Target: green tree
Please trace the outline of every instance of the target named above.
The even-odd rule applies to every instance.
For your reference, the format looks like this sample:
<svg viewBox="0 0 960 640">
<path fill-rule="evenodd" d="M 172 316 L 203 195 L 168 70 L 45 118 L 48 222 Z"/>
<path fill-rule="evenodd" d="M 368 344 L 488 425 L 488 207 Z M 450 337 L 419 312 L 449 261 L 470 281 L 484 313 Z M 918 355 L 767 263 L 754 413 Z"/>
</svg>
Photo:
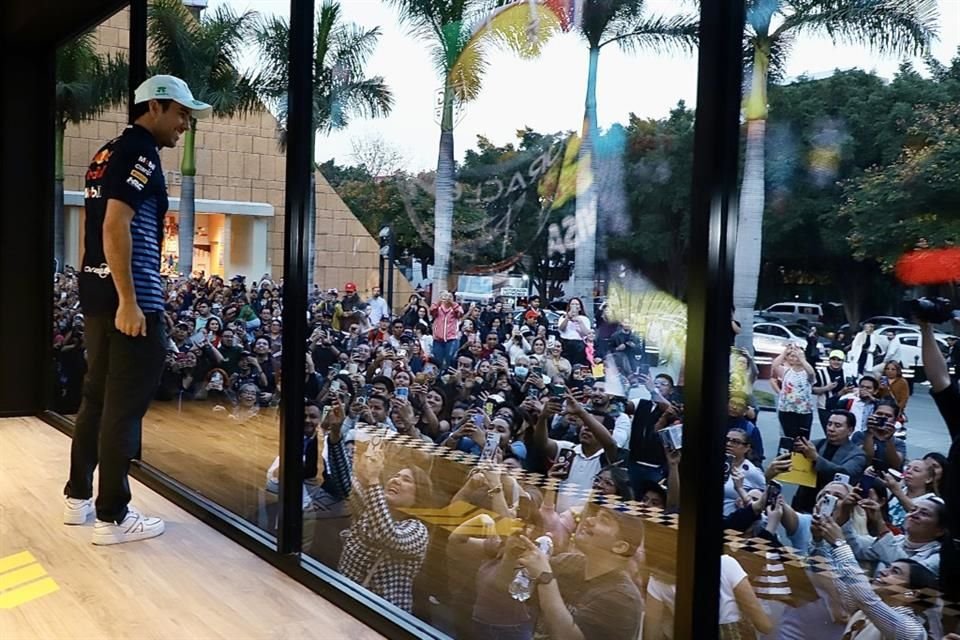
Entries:
<svg viewBox="0 0 960 640">
<path fill-rule="evenodd" d="M 935 0 L 748 0 L 744 55 L 749 79 L 749 87 L 744 106 L 746 124 L 746 143 L 735 258 L 734 299 L 736 317 L 743 329 L 736 339 L 736 345 L 752 350 L 752 326 L 760 273 L 762 228 L 766 191 L 764 151 L 768 110 L 767 96 L 768 82 L 781 76 L 790 47 L 796 37 L 805 34 L 825 34 L 835 42 L 852 42 L 866 44 L 885 54 L 923 53 L 936 33 L 937 12 Z"/>
<path fill-rule="evenodd" d="M 687 259 L 689 255 L 689 217 L 695 113 L 681 101 L 666 119 L 643 119 L 631 114 L 625 133 L 624 157 L 626 174 L 630 178 L 625 180 L 627 206 L 625 219 L 610 218 L 609 239 L 609 257 L 611 263 L 623 262 L 634 272 L 640 272 L 660 290 L 683 300 L 686 292 Z M 603 186 L 603 192 L 610 192 L 615 186 Z"/>
<path fill-rule="evenodd" d="M 556 15 L 539 3 L 517 2 L 493 3 L 487 0 L 388 0 L 399 12 L 401 22 L 407 25 L 413 35 L 429 45 L 437 71 L 443 80 L 438 92 L 440 135 L 437 169 L 435 176 L 435 203 L 433 240 L 434 254 L 433 298 L 446 288 L 449 271 L 455 200 L 455 171 L 453 130 L 455 125 L 455 108 L 474 99 L 479 95 L 490 49 L 495 46 L 504 47 L 523 56 L 536 56 L 545 41 L 560 25 Z"/>
<path fill-rule="evenodd" d="M 600 53 L 604 47 L 614 43 L 626 51 L 645 50 L 656 52 L 675 50 L 692 52 L 697 42 L 698 22 L 696 17 L 683 15 L 668 17 L 647 15 L 646 0 L 584 0 L 578 31 L 587 44 L 589 59 L 584 116 L 578 162 L 579 167 L 576 206 L 577 234 L 573 289 L 572 294 L 581 297 L 590 316 L 595 286 L 598 240 L 597 235 L 598 217 L 604 214 L 598 208 L 599 195 L 595 178 L 598 168 L 594 149 L 598 140 L 597 105 L 597 79 Z"/>
<path fill-rule="evenodd" d="M 238 57 L 252 35 L 257 13 L 248 12 L 238 15 L 227 5 L 222 5 L 212 12 L 206 10 L 198 21 L 180 0 L 157 0 L 150 5 L 148 16 L 148 31 L 155 72 L 175 75 L 186 82 L 197 99 L 212 105 L 214 116 L 227 117 L 253 112 L 262 108 L 252 77 L 238 71 Z M 182 176 L 179 218 L 179 271 L 189 276 L 192 272 L 195 218 L 195 180 L 196 172 L 195 147 L 197 119 L 191 119 L 190 127 L 184 136 L 180 172 Z"/>
<path fill-rule="evenodd" d="M 345 128 L 353 117 L 381 117 L 389 114 L 393 104 L 392 94 L 381 76 L 366 78 L 365 65 L 375 49 L 381 33 L 379 28 L 363 29 L 354 24 L 342 22 L 341 4 L 332 0 L 325 0 L 320 9 L 314 32 L 312 121 L 315 139 L 317 133 L 327 134 L 332 131 Z M 257 85 L 266 103 L 276 113 L 280 129 L 280 148 L 286 148 L 288 106 L 289 50 L 290 30 L 286 19 L 274 16 L 265 20 L 257 27 L 256 37 L 261 53 L 261 64 Z M 315 239 L 316 231 L 315 172 L 311 171 L 307 226 L 308 279 L 312 284 L 315 268 Z M 315 157 L 310 164 L 315 165 Z"/>
<path fill-rule="evenodd" d="M 860 176 L 845 183 L 843 205 L 840 213 L 851 222 L 850 244 L 857 258 L 875 258 L 888 272 L 900 256 L 917 246 L 955 246 L 960 240 L 960 102 L 934 108 L 922 108 L 916 123 L 907 130 L 909 141 L 898 159 L 888 165 L 870 168 Z"/>
<path fill-rule="evenodd" d="M 59 48 L 56 56 L 55 124 L 54 254 L 58 270 L 63 270 L 65 255 L 64 218 L 64 143 L 66 127 L 69 123 L 76 124 L 98 117 L 106 108 L 123 105 L 127 97 L 128 71 L 124 55 L 99 55 L 96 50 L 96 38 L 93 31 L 88 31 Z"/>
</svg>

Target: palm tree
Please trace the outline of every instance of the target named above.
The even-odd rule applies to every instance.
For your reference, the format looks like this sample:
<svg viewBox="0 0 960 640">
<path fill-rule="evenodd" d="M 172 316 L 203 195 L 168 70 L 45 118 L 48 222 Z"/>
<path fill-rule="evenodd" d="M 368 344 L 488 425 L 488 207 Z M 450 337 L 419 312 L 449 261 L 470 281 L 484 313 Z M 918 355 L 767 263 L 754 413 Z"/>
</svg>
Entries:
<svg viewBox="0 0 960 640">
<path fill-rule="evenodd" d="M 54 252 L 58 270 L 63 270 L 65 255 L 64 219 L 64 143 L 66 126 L 70 123 L 76 124 L 97 117 L 107 108 L 122 105 L 127 97 L 128 72 L 125 57 L 119 54 L 102 56 L 96 52 L 96 38 L 93 31 L 88 31 L 59 48 L 56 55 L 55 137 Z"/>
<path fill-rule="evenodd" d="M 598 166 L 594 152 L 599 136 L 597 117 L 597 81 L 599 58 L 602 48 L 614 43 L 626 51 L 646 50 L 656 52 L 672 50 L 692 52 L 697 44 L 698 22 L 697 17 L 683 15 L 668 17 L 646 15 L 646 0 L 584 0 L 581 20 L 577 27 L 581 37 L 588 43 L 589 59 L 584 116 L 578 162 L 576 210 L 577 230 L 572 293 L 582 299 L 588 315 L 592 316 L 593 291 L 595 287 L 598 215 L 598 191 L 595 178 Z"/>
<path fill-rule="evenodd" d="M 389 114 L 393 104 L 393 96 L 381 76 L 366 78 L 364 68 L 375 48 L 381 33 L 379 27 L 366 30 L 355 25 L 341 23 L 341 5 L 334 0 L 325 0 L 319 12 L 314 36 L 312 120 L 314 132 L 328 133 L 346 127 L 352 117 L 381 117 Z M 263 21 L 256 29 L 256 37 L 261 53 L 261 66 L 256 83 L 265 102 L 278 117 L 280 149 L 286 149 L 287 95 L 289 71 L 289 25 L 284 18 L 272 17 Z M 308 278 L 311 285 L 314 276 L 315 256 L 314 248 L 316 215 L 315 188 L 316 158 L 311 161 L 311 183 L 308 206 L 307 234 Z"/>
<path fill-rule="evenodd" d="M 197 99 L 212 105 L 214 116 L 227 117 L 253 112 L 261 108 L 252 78 L 238 72 L 238 61 L 241 51 L 251 35 L 257 14 L 249 11 L 237 16 L 227 5 L 221 5 L 212 13 L 206 12 L 198 21 L 180 0 L 157 0 L 149 6 L 148 27 L 155 72 L 176 75 L 186 82 Z M 190 129 L 185 133 L 180 171 L 182 177 L 179 218 L 179 271 L 188 276 L 192 273 L 194 234 L 196 164 L 195 159 L 196 119 L 192 119 Z"/>
<path fill-rule="evenodd" d="M 488 0 L 387 0 L 400 11 L 400 20 L 408 26 L 412 34 L 430 44 L 436 69 L 443 79 L 443 85 L 438 92 L 441 131 L 435 185 L 433 298 L 437 299 L 441 291 L 447 288 L 451 248 L 454 203 L 455 171 L 453 130 L 455 107 L 475 99 L 479 94 L 490 48 L 496 46 L 504 47 L 526 57 L 537 56 L 543 43 L 561 27 L 560 18 L 542 2 L 516 1 L 493 3 Z"/>
<path fill-rule="evenodd" d="M 741 190 L 735 261 L 734 294 L 735 317 L 742 327 L 735 344 L 752 352 L 752 329 L 761 260 L 762 224 L 765 201 L 765 180 L 764 151 L 767 110 L 767 86 L 770 78 L 779 78 L 782 74 L 790 47 L 797 36 L 804 34 L 825 34 L 835 42 L 864 43 L 882 53 L 898 55 L 923 53 L 936 35 L 938 14 L 935 0 L 748 0 L 744 55 L 750 80 L 744 105 L 744 115 L 747 123 L 745 159 Z"/>
</svg>

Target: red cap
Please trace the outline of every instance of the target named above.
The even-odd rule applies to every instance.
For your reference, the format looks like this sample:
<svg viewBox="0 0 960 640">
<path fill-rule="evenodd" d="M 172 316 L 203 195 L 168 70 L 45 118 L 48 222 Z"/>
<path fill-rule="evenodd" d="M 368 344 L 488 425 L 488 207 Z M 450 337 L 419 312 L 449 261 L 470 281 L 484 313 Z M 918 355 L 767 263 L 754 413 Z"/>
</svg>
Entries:
<svg viewBox="0 0 960 640">
<path fill-rule="evenodd" d="M 344 287 L 344 288 L 347 293 L 351 293 L 356 292 L 356 284 L 352 282 L 347 282 Z"/>
<path fill-rule="evenodd" d="M 533 318 L 534 319 L 539 318 L 540 314 L 537 310 L 531 309 L 525 313 L 524 317 L 527 319 Z"/>
</svg>

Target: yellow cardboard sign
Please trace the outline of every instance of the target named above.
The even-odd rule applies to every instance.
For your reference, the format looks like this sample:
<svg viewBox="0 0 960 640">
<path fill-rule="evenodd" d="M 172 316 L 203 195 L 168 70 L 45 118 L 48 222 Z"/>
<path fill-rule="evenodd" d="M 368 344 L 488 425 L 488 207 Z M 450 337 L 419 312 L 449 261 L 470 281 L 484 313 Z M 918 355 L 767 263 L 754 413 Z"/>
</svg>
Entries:
<svg viewBox="0 0 960 640">
<path fill-rule="evenodd" d="M 789 471 L 779 474 L 776 478 L 778 481 L 810 487 L 816 487 L 817 476 L 813 468 L 813 463 L 801 453 L 795 452 L 791 454 L 791 467 Z"/>
</svg>

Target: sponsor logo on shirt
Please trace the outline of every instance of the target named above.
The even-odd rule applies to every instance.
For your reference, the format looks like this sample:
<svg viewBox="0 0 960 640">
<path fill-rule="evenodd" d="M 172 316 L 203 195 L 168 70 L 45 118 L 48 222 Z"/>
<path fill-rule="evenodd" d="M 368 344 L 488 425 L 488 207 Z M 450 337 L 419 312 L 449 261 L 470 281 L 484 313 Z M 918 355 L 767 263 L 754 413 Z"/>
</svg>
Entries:
<svg viewBox="0 0 960 640">
<path fill-rule="evenodd" d="M 98 267 L 86 266 L 85 265 L 83 269 L 84 273 L 90 273 L 98 276 L 102 279 L 107 278 L 111 273 L 109 266 L 105 263 L 103 263 Z"/>
<path fill-rule="evenodd" d="M 100 185 L 96 185 L 91 187 L 85 187 L 84 192 L 84 197 L 87 199 L 98 199 L 102 197 L 101 187 Z"/>
<path fill-rule="evenodd" d="M 85 177 L 86 181 L 95 181 L 101 179 L 106 170 L 107 162 L 112 154 L 112 149 L 103 149 L 96 154 L 92 160 Z"/>
<path fill-rule="evenodd" d="M 135 178 L 142 183 L 146 184 L 149 178 L 140 171 L 136 169 L 132 169 L 130 175 Z"/>
<path fill-rule="evenodd" d="M 138 159 L 136 167 L 149 176 L 156 167 L 155 163 L 151 161 L 146 157 L 141 155 Z"/>
<path fill-rule="evenodd" d="M 138 191 L 142 191 L 144 187 L 144 183 L 139 181 L 135 177 L 131 176 L 126 179 L 126 183 Z"/>
</svg>

